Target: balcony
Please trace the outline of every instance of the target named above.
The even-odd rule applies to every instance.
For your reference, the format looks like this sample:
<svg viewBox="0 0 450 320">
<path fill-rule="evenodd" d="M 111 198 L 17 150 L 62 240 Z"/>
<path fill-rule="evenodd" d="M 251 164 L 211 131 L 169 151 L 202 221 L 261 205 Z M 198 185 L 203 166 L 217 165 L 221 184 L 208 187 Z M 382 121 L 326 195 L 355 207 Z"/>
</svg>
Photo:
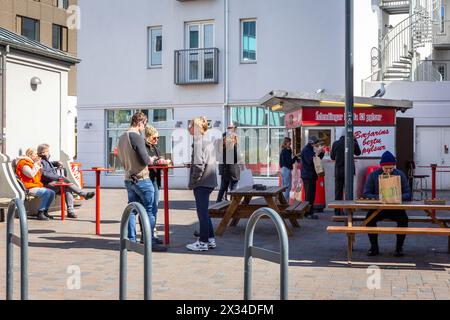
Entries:
<svg viewBox="0 0 450 320">
<path fill-rule="evenodd" d="M 410 11 L 411 1 L 409 0 L 382 0 L 379 7 L 389 14 L 408 14 Z"/>
<path fill-rule="evenodd" d="M 188 49 L 175 51 L 175 84 L 178 85 L 203 84 L 218 84 L 219 80 L 219 50 L 216 48 L 206 48 L 202 49 Z"/>
</svg>

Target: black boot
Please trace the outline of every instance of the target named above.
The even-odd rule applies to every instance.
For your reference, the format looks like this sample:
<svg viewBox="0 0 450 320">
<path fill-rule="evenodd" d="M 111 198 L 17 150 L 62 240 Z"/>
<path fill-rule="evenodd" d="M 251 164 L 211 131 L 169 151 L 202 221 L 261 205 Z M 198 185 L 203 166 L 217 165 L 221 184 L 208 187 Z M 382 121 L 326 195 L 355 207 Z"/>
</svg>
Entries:
<svg viewBox="0 0 450 320">
<path fill-rule="evenodd" d="M 68 212 L 67 217 L 73 219 L 79 218 L 78 217 L 73 211 L 69 211 L 71 212 Z"/>
<path fill-rule="evenodd" d="M 39 212 L 38 210 L 37 218 L 38 220 L 43 221 L 49 221 L 49 218 L 46 217 L 45 212 L 44 210 L 40 210 Z"/>
<path fill-rule="evenodd" d="M 54 220 L 54 217 L 49 215 L 48 212 L 48 210 L 46 210 L 43 212 L 45 216 L 46 217 L 50 220 Z"/>
<path fill-rule="evenodd" d="M 377 247 L 371 247 L 368 252 L 367 254 L 369 257 L 372 256 L 378 256 L 379 254 L 379 248 Z"/>
</svg>

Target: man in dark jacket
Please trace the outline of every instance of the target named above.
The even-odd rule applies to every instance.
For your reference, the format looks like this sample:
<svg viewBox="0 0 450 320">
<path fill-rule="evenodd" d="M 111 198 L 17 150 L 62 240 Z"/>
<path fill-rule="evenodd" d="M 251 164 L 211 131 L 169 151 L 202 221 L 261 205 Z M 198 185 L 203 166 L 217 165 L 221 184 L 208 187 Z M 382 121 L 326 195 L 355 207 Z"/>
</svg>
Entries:
<svg viewBox="0 0 450 320">
<path fill-rule="evenodd" d="M 307 145 L 303 149 L 301 153 L 301 161 L 302 165 L 301 172 L 301 177 L 303 182 L 303 186 L 305 190 L 305 200 L 309 202 L 310 206 L 310 212 L 304 216 L 309 219 L 319 219 L 314 213 L 314 204 L 316 193 L 316 185 L 318 178 L 315 168 L 314 159 L 317 155 L 315 149 L 315 148 L 319 148 L 318 156 L 319 156 L 321 160 L 324 156 L 324 152 L 320 149 L 319 144 L 319 139 L 313 136 L 309 140 Z"/>
<path fill-rule="evenodd" d="M 41 156 L 42 174 L 42 181 L 46 187 L 53 190 L 57 193 L 60 193 L 60 187 L 53 186 L 60 181 L 70 183 L 68 179 L 59 173 L 58 170 L 62 168 L 62 163 L 57 161 L 52 162 L 48 159 L 50 159 L 49 144 L 42 144 L 38 146 L 37 152 L 40 158 Z M 95 196 L 95 192 L 86 192 L 77 187 L 74 183 L 73 185 L 65 187 L 65 191 L 67 210 L 67 216 L 74 219 L 77 218 L 74 208 L 74 202 L 73 193 L 74 193 L 83 197 L 87 200 L 91 199 Z"/>
<path fill-rule="evenodd" d="M 332 150 L 330 156 L 332 160 L 335 160 L 335 200 L 343 200 L 344 189 L 345 177 L 345 132 L 342 132 L 342 135 L 339 140 L 333 143 Z M 356 139 L 354 139 L 354 155 L 359 156 L 361 155 L 361 150 L 358 143 Z M 341 215 L 342 211 L 339 209 L 335 209 L 335 215 Z"/>
<path fill-rule="evenodd" d="M 388 151 L 382 155 L 380 164 L 383 168 L 373 172 L 369 176 L 364 188 L 364 197 L 370 199 L 379 199 L 379 175 L 386 174 L 401 176 L 402 201 L 411 201 L 411 195 L 408 181 L 405 174 L 401 171 L 395 168 L 396 163 L 396 159 L 393 154 Z M 404 210 L 383 210 L 372 220 L 366 225 L 370 227 L 376 227 L 377 222 L 387 219 L 397 222 L 397 227 L 408 227 L 408 216 Z M 371 247 L 368 252 L 368 256 L 375 256 L 379 254 L 378 239 L 378 234 L 369 234 L 369 239 L 371 243 Z M 397 235 L 396 251 L 395 251 L 394 256 L 399 257 L 403 256 L 403 246 L 406 236 L 404 235 Z M 367 213 L 367 218 L 371 216 L 374 211 L 372 210 Z"/>
</svg>

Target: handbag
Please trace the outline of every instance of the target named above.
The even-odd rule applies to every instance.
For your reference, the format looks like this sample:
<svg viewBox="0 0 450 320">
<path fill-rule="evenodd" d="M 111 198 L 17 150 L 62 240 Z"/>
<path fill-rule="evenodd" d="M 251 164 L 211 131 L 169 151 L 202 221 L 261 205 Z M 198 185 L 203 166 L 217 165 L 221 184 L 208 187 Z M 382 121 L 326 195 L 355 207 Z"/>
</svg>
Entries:
<svg viewBox="0 0 450 320">
<path fill-rule="evenodd" d="M 379 176 L 379 193 L 381 202 L 387 204 L 402 204 L 402 200 L 401 177 L 396 175 L 383 174 Z"/>
</svg>

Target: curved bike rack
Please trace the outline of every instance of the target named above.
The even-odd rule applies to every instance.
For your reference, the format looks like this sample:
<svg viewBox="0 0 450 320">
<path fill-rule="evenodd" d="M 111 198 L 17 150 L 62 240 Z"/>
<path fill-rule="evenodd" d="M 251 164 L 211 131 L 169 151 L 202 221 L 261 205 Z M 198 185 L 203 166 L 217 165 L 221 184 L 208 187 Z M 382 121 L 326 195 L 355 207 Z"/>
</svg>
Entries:
<svg viewBox="0 0 450 320">
<path fill-rule="evenodd" d="M 144 256 L 144 300 L 151 300 L 151 291 L 152 287 L 151 283 L 152 265 L 152 254 L 151 231 L 149 218 L 145 209 L 141 204 L 136 202 L 128 205 L 124 211 L 121 222 L 120 247 L 120 300 L 127 300 L 127 251 L 129 250 L 135 252 Z M 138 243 L 132 242 L 128 240 L 128 226 L 131 214 L 138 214 L 142 222 L 142 232 L 144 241 L 144 245 Z"/>
<path fill-rule="evenodd" d="M 21 263 L 21 300 L 28 300 L 28 228 L 26 211 L 22 200 L 18 199 L 13 199 L 8 207 L 7 218 L 7 237 L 6 242 L 7 258 L 6 279 L 7 277 L 6 292 L 6 300 L 13 300 L 13 288 L 14 258 L 13 260 L 14 245 L 19 246 L 21 249 L 20 265 Z M 14 236 L 14 220 L 16 211 L 18 211 L 18 215 L 20 222 L 20 237 Z"/>
<path fill-rule="evenodd" d="M 288 238 L 285 224 L 279 214 L 272 209 L 268 208 L 263 208 L 255 211 L 249 220 L 245 234 L 245 240 L 244 257 L 245 261 L 244 272 L 244 300 L 252 300 L 252 258 L 258 258 L 267 261 L 280 264 L 280 300 L 288 300 L 288 281 L 289 249 Z M 280 241 L 280 253 L 253 246 L 253 238 L 256 225 L 260 219 L 265 216 L 268 217 L 275 223 Z"/>
</svg>

